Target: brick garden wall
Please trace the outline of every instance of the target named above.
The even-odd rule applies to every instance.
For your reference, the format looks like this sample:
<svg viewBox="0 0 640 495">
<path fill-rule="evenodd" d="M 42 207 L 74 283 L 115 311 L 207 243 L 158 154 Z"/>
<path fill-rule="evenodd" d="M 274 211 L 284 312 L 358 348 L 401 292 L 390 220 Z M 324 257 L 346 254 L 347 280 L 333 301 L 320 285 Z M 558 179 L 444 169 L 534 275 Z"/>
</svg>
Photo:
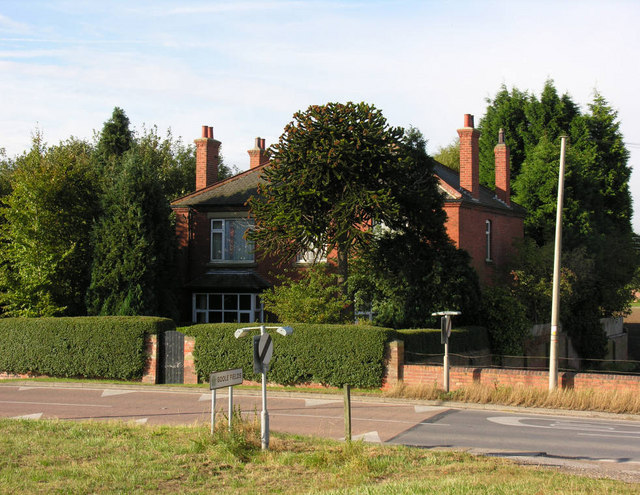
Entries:
<svg viewBox="0 0 640 495">
<path fill-rule="evenodd" d="M 450 371 L 450 390 L 460 389 L 475 384 L 494 386 L 521 386 L 548 389 L 549 377 L 546 371 L 467 367 L 451 366 Z M 405 385 L 434 385 L 443 389 L 443 367 L 432 365 L 404 364 L 404 346 L 402 342 L 392 342 L 389 347 L 387 357 L 387 371 L 382 389 L 389 389 L 402 380 Z M 611 390 L 640 392 L 640 376 L 593 373 L 561 372 L 558 379 L 559 388 L 579 390 Z"/>
</svg>

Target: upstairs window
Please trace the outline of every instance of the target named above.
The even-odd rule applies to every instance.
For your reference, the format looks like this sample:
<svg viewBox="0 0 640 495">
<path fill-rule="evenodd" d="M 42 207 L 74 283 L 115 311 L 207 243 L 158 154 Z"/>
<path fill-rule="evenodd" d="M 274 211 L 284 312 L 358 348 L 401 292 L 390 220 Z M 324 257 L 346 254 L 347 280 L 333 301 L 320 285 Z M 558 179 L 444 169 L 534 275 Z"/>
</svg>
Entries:
<svg viewBox="0 0 640 495">
<path fill-rule="evenodd" d="M 486 228 L 485 232 L 486 240 L 486 261 L 488 262 L 492 261 L 491 248 L 492 248 L 491 243 L 492 245 L 492 224 L 491 220 L 486 220 Z"/>
<path fill-rule="evenodd" d="M 246 240 L 246 234 L 253 226 L 253 221 L 245 218 L 237 219 L 211 219 L 211 248 L 210 257 L 211 261 L 227 261 L 250 262 L 254 261 L 254 249 L 253 242 Z"/>
</svg>

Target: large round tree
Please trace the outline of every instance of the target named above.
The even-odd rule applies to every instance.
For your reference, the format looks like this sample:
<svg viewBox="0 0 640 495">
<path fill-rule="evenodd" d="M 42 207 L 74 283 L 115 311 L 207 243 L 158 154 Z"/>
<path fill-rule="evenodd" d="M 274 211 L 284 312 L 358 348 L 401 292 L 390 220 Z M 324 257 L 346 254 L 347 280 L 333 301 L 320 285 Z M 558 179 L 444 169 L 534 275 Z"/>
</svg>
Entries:
<svg viewBox="0 0 640 495">
<path fill-rule="evenodd" d="M 263 170 L 264 183 L 249 204 L 257 224 L 252 236 L 261 252 L 275 254 L 290 259 L 298 253 L 313 249 L 335 252 L 339 275 L 345 295 L 350 258 L 369 246 L 374 239 L 370 225 L 382 224 L 392 229 L 418 228 L 425 239 L 446 239 L 445 216 L 432 167 L 432 161 L 424 151 L 423 141 L 419 133 L 390 126 L 380 110 L 368 103 L 331 103 L 321 106 L 311 106 L 305 111 L 296 113 L 277 143 L 271 149 L 271 165 Z"/>
</svg>

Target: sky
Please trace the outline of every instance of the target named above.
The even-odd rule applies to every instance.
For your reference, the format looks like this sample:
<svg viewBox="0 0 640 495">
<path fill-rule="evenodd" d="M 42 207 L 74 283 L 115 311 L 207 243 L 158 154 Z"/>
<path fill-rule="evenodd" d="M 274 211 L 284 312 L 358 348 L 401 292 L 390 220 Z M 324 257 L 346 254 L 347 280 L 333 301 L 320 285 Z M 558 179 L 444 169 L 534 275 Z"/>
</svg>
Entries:
<svg viewBox="0 0 640 495">
<path fill-rule="evenodd" d="M 430 154 L 453 141 L 466 113 L 475 114 L 477 123 L 502 84 L 539 95 L 547 79 L 553 79 L 559 93 L 569 93 L 585 112 L 597 89 L 617 111 L 624 139 L 631 154 L 629 165 L 634 169 L 630 185 L 635 207 L 634 230 L 640 233 L 640 102 L 639 93 L 640 3 L 636 0 L 437 1 L 397 0 L 340 1 L 148 0 L 0 0 L 0 145 L 11 158 L 30 148 L 32 135 L 39 129 L 47 143 L 54 144 L 71 136 L 91 140 L 117 106 L 123 108 L 136 130 L 155 125 L 163 135 L 168 129 L 187 144 L 200 137 L 202 125 L 212 126 L 226 163 L 243 170 L 249 167 L 248 153 L 258 135 L 274 144 L 296 111 L 327 102 L 365 101 L 381 109 L 391 126 L 417 127 L 427 139 Z"/>
</svg>

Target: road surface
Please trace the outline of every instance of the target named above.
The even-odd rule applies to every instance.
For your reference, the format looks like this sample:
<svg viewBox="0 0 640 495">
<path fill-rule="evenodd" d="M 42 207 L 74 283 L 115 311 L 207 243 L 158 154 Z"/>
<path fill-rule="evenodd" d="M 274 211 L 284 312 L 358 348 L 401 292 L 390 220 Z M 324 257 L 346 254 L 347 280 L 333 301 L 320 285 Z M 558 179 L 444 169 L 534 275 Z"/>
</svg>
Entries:
<svg viewBox="0 0 640 495">
<path fill-rule="evenodd" d="M 535 463 L 568 466 L 580 470 L 605 470 L 623 473 L 622 478 L 640 481 L 640 421 L 605 419 L 582 416 L 538 414 L 524 410 L 454 408 L 426 403 L 353 397 L 352 403 L 353 438 L 373 442 L 395 443 L 430 448 L 463 449 L 476 453 L 504 456 Z M 65 420 L 121 420 L 152 424 L 210 424 L 211 392 L 201 389 L 172 389 L 165 387 L 42 384 L 18 384 L 0 383 L 0 417 L 37 419 L 54 418 Z M 344 438 L 344 404 L 341 396 L 296 395 L 269 393 L 268 404 L 271 431 L 315 435 L 337 439 Z M 234 406 L 240 408 L 245 416 L 260 415 L 261 399 L 259 392 L 243 391 L 234 392 Z M 217 391 L 216 410 L 226 413 L 228 401 L 227 388 Z"/>
</svg>

